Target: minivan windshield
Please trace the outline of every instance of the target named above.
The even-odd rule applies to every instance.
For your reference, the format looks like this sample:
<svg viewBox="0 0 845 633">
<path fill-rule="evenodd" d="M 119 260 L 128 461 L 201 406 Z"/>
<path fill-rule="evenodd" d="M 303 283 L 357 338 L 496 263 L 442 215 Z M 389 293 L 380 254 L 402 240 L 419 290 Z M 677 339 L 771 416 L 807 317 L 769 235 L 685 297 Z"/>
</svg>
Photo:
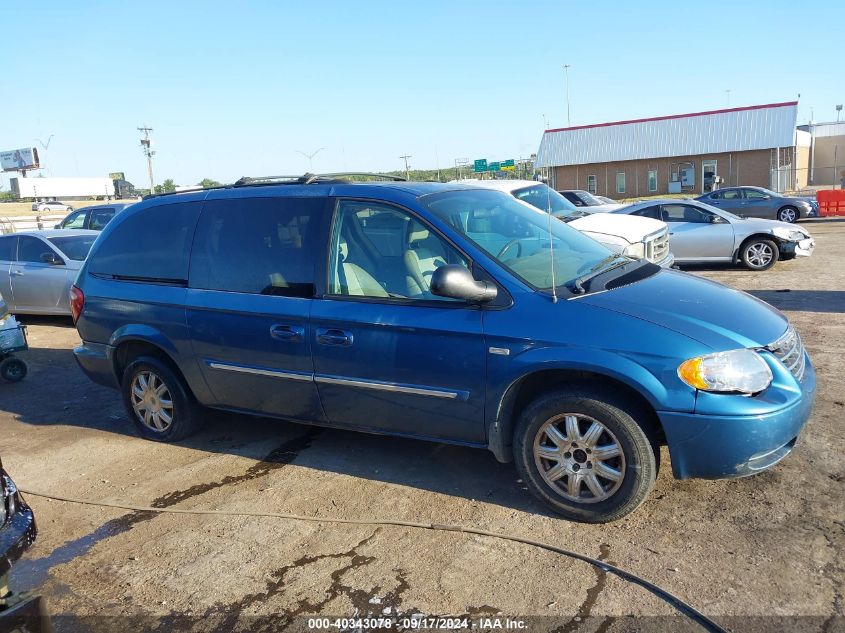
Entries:
<svg viewBox="0 0 845 633">
<path fill-rule="evenodd" d="M 574 214 L 579 216 L 584 214 L 578 208 L 556 191 L 544 184 L 540 183 L 539 184 L 514 190 L 511 194 L 518 199 L 530 204 L 541 211 L 547 212 L 548 208 L 551 207 L 552 213 L 555 217 L 562 218 Z"/>
<path fill-rule="evenodd" d="M 423 196 L 419 201 L 429 210 L 493 258 L 502 266 L 534 288 L 540 290 L 549 290 L 554 286 L 569 286 L 578 278 L 612 265 L 613 254 L 604 246 L 562 222 L 550 221 L 547 214 L 520 203 L 508 194 L 490 190 L 473 189 L 451 191 Z M 552 276 L 552 256 L 549 249 L 553 250 L 554 272 Z"/>
</svg>

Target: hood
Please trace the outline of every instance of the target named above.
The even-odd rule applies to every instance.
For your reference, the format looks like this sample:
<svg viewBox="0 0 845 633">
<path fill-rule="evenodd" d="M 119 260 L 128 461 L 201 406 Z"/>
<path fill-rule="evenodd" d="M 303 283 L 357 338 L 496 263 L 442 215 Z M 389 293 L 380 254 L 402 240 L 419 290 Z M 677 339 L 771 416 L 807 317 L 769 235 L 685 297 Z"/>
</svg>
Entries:
<svg viewBox="0 0 845 633">
<path fill-rule="evenodd" d="M 611 212 L 623 207 L 625 205 L 619 204 L 604 204 L 600 205 L 592 206 L 577 207 L 582 210 L 588 213 L 592 214 L 599 213 L 606 213 Z"/>
<path fill-rule="evenodd" d="M 789 231 L 799 231 L 809 236 L 809 232 L 803 227 L 796 224 L 761 218 L 743 218 L 744 222 L 740 226 L 744 228 L 747 232 L 770 232 L 775 229 L 779 229 Z"/>
<path fill-rule="evenodd" d="M 637 216 L 622 214 L 600 213 L 594 213 L 572 221 L 568 225 L 581 231 L 611 235 L 621 237 L 631 243 L 640 242 L 645 237 L 666 228 L 666 224 L 659 220 Z"/>
<path fill-rule="evenodd" d="M 816 203 L 816 199 L 811 197 L 795 196 L 784 196 L 783 199 L 793 202 L 799 202 L 806 203 L 812 205 Z"/>
<path fill-rule="evenodd" d="M 774 341 L 783 334 L 789 324 L 786 317 L 770 305 L 748 294 L 709 280 L 676 270 L 662 270 L 647 279 L 609 291 L 586 295 L 577 301 L 644 320 L 680 333 L 705 345 L 716 351 L 724 351 L 735 348 L 764 346 Z"/>
</svg>

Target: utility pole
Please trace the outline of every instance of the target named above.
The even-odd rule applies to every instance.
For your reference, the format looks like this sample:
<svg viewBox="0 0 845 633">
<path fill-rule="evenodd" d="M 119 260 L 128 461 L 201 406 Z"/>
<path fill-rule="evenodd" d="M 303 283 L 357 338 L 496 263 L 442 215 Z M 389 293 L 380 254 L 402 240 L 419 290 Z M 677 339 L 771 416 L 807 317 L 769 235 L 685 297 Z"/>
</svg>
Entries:
<svg viewBox="0 0 845 633">
<path fill-rule="evenodd" d="M 399 156 L 399 158 L 404 160 L 405 166 L 406 176 L 406 180 L 410 181 L 409 166 L 409 159 L 413 157 L 410 155 L 402 155 L 404 156 Z"/>
<path fill-rule="evenodd" d="M 571 127 L 570 104 L 569 72 L 570 64 L 564 64 L 563 67 L 565 72 L 566 86 L 567 117 L 567 127 Z"/>
<path fill-rule="evenodd" d="M 730 108 L 730 95 L 731 91 L 730 89 L 726 89 L 725 91 L 726 95 L 726 107 Z"/>
<path fill-rule="evenodd" d="M 150 184 L 150 194 L 155 194 L 154 187 L 155 189 L 152 162 L 152 157 L 157 153 L 151 149 L 152 140 L 151 140 L 149 135 L 153 130 L 152 128 L 145 124 L 143 127 L 137 127 L 138 131 L 143 132 L 144 136 L 140 140 L 141 146 L 148 163 L 148 172 Z"/>
<path fill-rule="evenodd" d="M 309 159 L 309 172 L 313 174 L 313 157 L 317 155 L 321 151 L 326 148 L 322 147 L 309 154 L 296 149 L 295 151 Z"/>
</svg>

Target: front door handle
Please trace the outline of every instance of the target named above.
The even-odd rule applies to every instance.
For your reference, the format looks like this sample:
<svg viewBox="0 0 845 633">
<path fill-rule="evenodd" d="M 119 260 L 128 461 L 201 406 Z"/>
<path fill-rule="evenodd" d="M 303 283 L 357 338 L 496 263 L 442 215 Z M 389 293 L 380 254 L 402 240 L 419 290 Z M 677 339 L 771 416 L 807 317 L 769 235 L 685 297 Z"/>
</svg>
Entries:
<svg viewBox="0 0 845 633">
<path fill-rule="evenodd" d="M 11 274 L 13 276 L 24 276 L 24 274 L 23 272 L 19 270 L 14 270 L 16 271 L 12 271 Z"/>
<path fill-rule="evenodd" d="M 284 325 L 279 324 L 271 326 L 270 331 L 271 337 L 277 340 L 289 342 L 297 342 L 303 340 L 305 331 L 304 326 L 290 325 Z"/>
<path fill-rule="evenodd" d="M 333 328 L 318 328 L 316 334 L 317 342 L 324 345 L 348 346 L 353 344 L 353 337 L 352 333 L 344 330 Z"/>
</svg>

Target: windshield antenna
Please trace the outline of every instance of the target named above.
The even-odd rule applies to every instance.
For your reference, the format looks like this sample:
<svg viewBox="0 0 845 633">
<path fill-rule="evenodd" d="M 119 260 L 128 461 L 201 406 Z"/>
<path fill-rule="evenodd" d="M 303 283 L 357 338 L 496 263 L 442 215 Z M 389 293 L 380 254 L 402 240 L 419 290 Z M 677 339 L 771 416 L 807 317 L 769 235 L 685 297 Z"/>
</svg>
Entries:
<svg viewBox="0 0 845 633">
<path fill-rule="evenodd" d="M 558 299 L 556 292 L 555 270 L 553 248 L 552 223 L 553 218 L 552 214 L 551 195 L 551 190 L 547 183 L 547 208 L 549 227 L 548 225 L 550 243 L 549 243 L 551 271 L 552 295 L 552 302 L 556 304 Z"/>
</svg>

